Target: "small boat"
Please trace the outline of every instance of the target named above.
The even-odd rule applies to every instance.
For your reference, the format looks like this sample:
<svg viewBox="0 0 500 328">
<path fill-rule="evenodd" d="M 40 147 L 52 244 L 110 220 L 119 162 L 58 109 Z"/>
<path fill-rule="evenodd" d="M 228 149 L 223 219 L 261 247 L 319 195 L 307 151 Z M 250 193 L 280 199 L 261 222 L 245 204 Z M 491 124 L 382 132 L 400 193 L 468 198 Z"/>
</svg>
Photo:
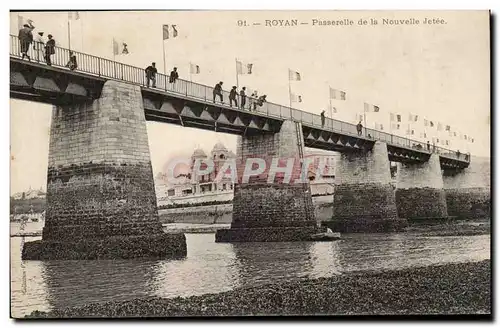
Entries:
<svg viewBox="0 0 500 328">
<path fill-rule="evenodd" d="M 341 239 L 341 234 L 337 232 L 338 233 L 334 233 L 330 231 L 327 231 L 327 232 L 311 235 L 311 240 L 314 241 L 330 241 L 337 240 Z"/>
</svg>

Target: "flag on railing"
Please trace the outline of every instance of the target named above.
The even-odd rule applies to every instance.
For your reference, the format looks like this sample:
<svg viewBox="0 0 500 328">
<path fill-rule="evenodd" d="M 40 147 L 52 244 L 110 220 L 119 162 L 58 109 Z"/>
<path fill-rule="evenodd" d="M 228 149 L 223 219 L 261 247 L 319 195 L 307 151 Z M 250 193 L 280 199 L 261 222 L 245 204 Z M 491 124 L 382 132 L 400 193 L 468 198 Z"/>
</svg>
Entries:
<svg viewBox="0 0 500 328">
<path fill-rule="evenodd" d="M 127 43 L 126 43 L 122 41 L 117 41 L 114 37 L 113 40 L 113 54 L 116 55 L 124 55 L 129 54 L 128 46 Z"/>
<path fill-rule="evenodd" d="M 302 102 L 302 97 L 301 95 L 297 95 L 292 93 L 290 96 L 291 97 L 291 101 L 294 102 Z"/>
<path fill-rule="evenodd" d="M 244 74 L 252 74 L 253 64 L 250 63 L 244 64 L 240 61 L 237 60 L 236 62 L 236 66 L 237 74 L 243 75 Z M 246 68 L 244 71 L 243 67 L 247 67 Z"/>
<path fill-rule="evenodd" d="M 332 88 L 330 86 L 330 99 L 346 100 L 346 92 Z"/>
<path fill-rule="evenodd" d="M 378 106 L 369 104 L 365 102 L 364 105 L 364 112 L 379 112 L 379 108 Z"/>
<path fill-rule="evenodd" d="M 301 76 L 299 72 L 293 71 L 289 69 L 289 80 L 292 81 L 301 81 Z"/>
<path fill-rule="evenodd" d="M 74 12 L 68 12 L 68 19 L 71 20 L 79 20 L 80 18 L 80 16 L 78 11 Z"/>
<path fill-rule="evenodd" d="M 163 33 L 163 40 L 169 39 L 170 37 L 169 25 L 164 24 L 162 27 Z M 176 25 L 171 25 L 172 31 L 172 38 L 174 38 L 178 36 L 178 32 L 176 28 Z"/>
<path fill-rule="evenodd" d="M 193 74 L 200 74 L 200 67 L 201 66 L 197 65 L 190 63 L 190 73 Z"/>
</svg>

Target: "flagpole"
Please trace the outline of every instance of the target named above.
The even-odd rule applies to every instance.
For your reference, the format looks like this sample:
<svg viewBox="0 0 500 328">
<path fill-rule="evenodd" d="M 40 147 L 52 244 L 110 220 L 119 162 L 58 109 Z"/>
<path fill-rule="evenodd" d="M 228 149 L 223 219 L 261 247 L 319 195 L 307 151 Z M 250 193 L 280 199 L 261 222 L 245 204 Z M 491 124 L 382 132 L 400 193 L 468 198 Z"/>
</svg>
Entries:
<svg viewBox="0 0 500 328">
<path fill-rule="evenodd" d="M 162 42 L 163 56 L 163 60 L 164 72 L 165 76 L 167 75 L 166 64 L 165 46 L 165 38 L 164 40 L 162 36 Z"/>
<path fill-rule="evenodd" d="M 236 79 L 237 89 L 239 89 L 239 84 L 238 71 L 237 58 L 235 58 L 236 74 Z"/>
<path fill-rule="evenodd" d="M 190 78 L 190 82 L 192 82 L 192 64 L 193 63 L 189 62 L 189 66 Z"/>
<path fill-rule="evenodd" d="M 68 29 L 68 49 L 71 50 L 71 40 L 70 35 L 71 37 L 70 23 L 69 16 L 68 19 L 68 23 L 67 21 Z"/>
<path fill-rule="evenodd" d="M 331 113 L 333 113 L 332 109 L 333 111 L 332 106 L 332 101 L 331 97 L 329 97 L 330 99 L 329 98 L 330 108 L 330 117 L 331 121 L 332 125 L 331 123 L 332 127 L 331 127 L 333 130 L 333 114 Z"/>
<path fill-rule="evenodd" d="M 289 68 L 289 77 L 288 75 L 289 79 L 289 102 L 290 108 L 292 108 L 292 104 L 291 91 L 291 87 L 290 72 L 291 71 Z"/>
</svg>

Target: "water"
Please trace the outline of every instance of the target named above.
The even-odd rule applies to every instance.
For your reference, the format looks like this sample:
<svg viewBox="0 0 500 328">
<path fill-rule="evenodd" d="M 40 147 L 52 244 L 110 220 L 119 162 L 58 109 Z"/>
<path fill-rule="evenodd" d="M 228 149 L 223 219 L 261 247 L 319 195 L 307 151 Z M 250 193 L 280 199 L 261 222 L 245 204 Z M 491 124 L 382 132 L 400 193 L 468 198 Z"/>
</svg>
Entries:
<svg viewBox="0 0 500 328">
<path fill-rule="evenodd" d="M 425 237 L 407 234 L 360 234 L 344 235 L 345 239 L 331 242 L 265 243 L 221 244 L 214 242 L 214 233 L 204 234 L 186 234 L 188 249 L 187 257 L 182 260 L 170 260 L 148 261 L 144 260 L 60 261 L 20 261 L 21 237 L 11 237 L 11 307 L 13 317 L 20 317 L 34 310 L 46 310 L 68 306 L 79 306 L 90 302 L 117 301 L 149 296 L 171 297 L 195 295 L 225 291 L 238 287 L 259 285 L 279 281 L 321 277 L 361 270 L 396 269 L 442 263 L 478 261 L 490 258 L 490 235 L 468 236 Z M 41 237 L 25 238 L 25 240 L 35 240 Z"/>
</svg>

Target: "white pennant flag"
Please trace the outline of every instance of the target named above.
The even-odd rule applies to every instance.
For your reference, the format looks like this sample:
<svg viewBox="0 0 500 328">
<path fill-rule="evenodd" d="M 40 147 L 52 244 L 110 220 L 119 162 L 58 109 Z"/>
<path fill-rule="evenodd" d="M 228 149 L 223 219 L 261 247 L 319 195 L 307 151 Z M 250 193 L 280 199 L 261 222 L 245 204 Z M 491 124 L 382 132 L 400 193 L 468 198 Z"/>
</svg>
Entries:
<svg viewBox="0 0 500 328">
<path fill-rule="evenodd" d="M 246 64 L 240 61 L 236 61 L 236 64 L 237 74 L 241 75 L 248 74 L 252 74 L 253 64 L 250 63 Z M 245 70 L 244 68 L 245 66 Z"/>
<path fill-rule="evenodd" d="M 291 94 L 291 101 L 294 102 L 302 102 L 302 96 L 300 95 Z"/>
<path fill-rule="evenodd" d="M 301 76 L 299 72 L 293 71 L 289 69 L 289 80 L 294 81 L 301 81 Z"/>
<path fill-rule="evenodd" d="M 190 63 L 190 73 L 193 74 L 200 74 L 200 67 L 201 66 L 197 65 Z"/>
</svg>

